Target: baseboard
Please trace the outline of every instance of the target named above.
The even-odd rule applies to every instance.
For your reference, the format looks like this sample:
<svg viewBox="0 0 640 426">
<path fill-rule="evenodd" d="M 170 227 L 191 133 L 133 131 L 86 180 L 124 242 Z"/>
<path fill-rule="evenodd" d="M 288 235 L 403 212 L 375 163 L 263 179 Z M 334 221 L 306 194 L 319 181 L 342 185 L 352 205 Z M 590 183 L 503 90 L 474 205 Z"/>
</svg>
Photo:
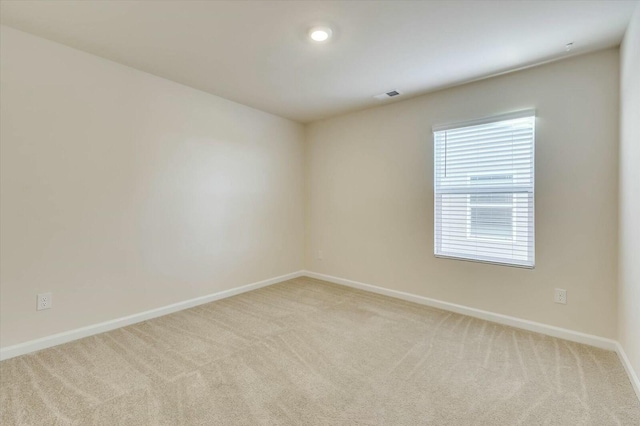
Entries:
<svg viewBox="0 0 640 426">
<path fill-rule="evenodd" d="M 616 347 L 616 351 L 620 360 L 626 371 L 628 375 L 632 385 L 639 400 L 640 400 L 640 379 L 634 369 L 621 344 L 617 341 Z"/>
<path fill-rule="evenodd" d="M 571 330 L 536 322 L 506 315 L 491 312 L 452 303 L 429 298 L 409 293 L 393 290 L 369 284 L 309 271 L 304 271 L 303 275 L 309 277 L 375 293 L 400 299 L 465 315 L 546 335 L 613 351 L 617 350 L 618 342 L 614 340 Z"/>
<path fill-rule="evenodd" d="M 200 305 L 229 297 L 299 277 L 304 275 L 303 270 L 284 275 L 203 296 L 124 317 L 64 332 L 14 345 L 0 349 L 0 361 L 55 346 L 72 341 L 151 319 Z"/>
</svg>

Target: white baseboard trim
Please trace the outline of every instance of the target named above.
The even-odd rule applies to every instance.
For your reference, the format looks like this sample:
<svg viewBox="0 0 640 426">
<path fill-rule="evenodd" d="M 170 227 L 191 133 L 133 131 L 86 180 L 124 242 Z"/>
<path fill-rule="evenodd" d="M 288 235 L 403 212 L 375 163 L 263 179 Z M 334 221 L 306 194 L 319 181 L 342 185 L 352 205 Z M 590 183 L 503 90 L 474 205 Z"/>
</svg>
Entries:
<svg viewBox="0 0 640 426">
<path fill-rule="evenodd" d="M 617 351 L 618 342 L 614 340 L 558 327 L 514 317 L 429 298 L 409 293 L 389 289 L 346 279 L 304 270 L 303 275 L 309 277 L 375 293 L 453 312 L 509 326 L 543 334 L 612 351 Z"/>
<path fill-rule="evenodd" d="M 64 332 L 6 347 L 0 349 L 0 361 L 55 346 L 82 338 L 101 333 L 172 313 L 193 307 L 229 297 L 299 277 L 304 275 L 303 270 L 284 275 L 199 297 L 187 300 L 162 307 L 92 325 Z"/>
<path fill-rule="evenodd" d="M 632 385 L 639 400 L 640 400 L 640 379 L 632 366 L 630 361 L 625 352 L 621 344 L 617 341 L 616 347 L 616 351 L 620 360 L 626 371 L 628 375 Z"/>
</svg>

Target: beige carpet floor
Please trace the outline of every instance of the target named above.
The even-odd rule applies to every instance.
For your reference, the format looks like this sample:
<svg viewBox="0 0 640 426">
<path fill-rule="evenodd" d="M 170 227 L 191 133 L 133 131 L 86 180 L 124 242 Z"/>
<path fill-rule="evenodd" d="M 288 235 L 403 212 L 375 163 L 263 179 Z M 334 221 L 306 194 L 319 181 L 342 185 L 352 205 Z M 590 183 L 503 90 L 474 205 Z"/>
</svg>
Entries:
<svg viewBox="0 0 640 426">
<path fill-rule="evenodd" d="M 640 425 L 640 404 L 615 353 L 307 278 L 300 278 L 0 363 L 0 424 L 10 425 L 426 425 Z"/>
</svg>

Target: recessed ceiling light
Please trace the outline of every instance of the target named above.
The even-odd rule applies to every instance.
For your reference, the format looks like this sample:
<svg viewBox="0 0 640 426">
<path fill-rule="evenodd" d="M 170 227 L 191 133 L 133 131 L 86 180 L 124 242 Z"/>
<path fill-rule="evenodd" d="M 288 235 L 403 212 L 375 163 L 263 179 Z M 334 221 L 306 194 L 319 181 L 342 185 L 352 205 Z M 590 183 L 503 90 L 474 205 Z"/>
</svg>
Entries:
<svg viewBox="0 0 640 426">
<path fill-rule="evenodd" d="M 309 30 L 309 37 L 315 42 L 325 42 L 329 40 L 332 34 L 332 30 L 327 27 L 314 27 Z"/>
</svg>

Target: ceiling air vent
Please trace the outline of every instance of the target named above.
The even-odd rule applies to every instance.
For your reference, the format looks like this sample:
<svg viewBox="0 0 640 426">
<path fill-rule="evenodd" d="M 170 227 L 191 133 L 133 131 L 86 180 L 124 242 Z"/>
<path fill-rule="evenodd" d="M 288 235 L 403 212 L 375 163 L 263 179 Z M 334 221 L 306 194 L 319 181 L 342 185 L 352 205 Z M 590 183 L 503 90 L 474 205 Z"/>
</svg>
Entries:
<svg viewBox="0 0 640 426">
<path fill-rule="evenodd" d="M 374 96 L 374 98 L 380 100 L 384 100 L 389 98 L 398 96 L 402 94 L 403 93 L 397 90 L 393 90 L 379 95 Z"/>
</svg>

